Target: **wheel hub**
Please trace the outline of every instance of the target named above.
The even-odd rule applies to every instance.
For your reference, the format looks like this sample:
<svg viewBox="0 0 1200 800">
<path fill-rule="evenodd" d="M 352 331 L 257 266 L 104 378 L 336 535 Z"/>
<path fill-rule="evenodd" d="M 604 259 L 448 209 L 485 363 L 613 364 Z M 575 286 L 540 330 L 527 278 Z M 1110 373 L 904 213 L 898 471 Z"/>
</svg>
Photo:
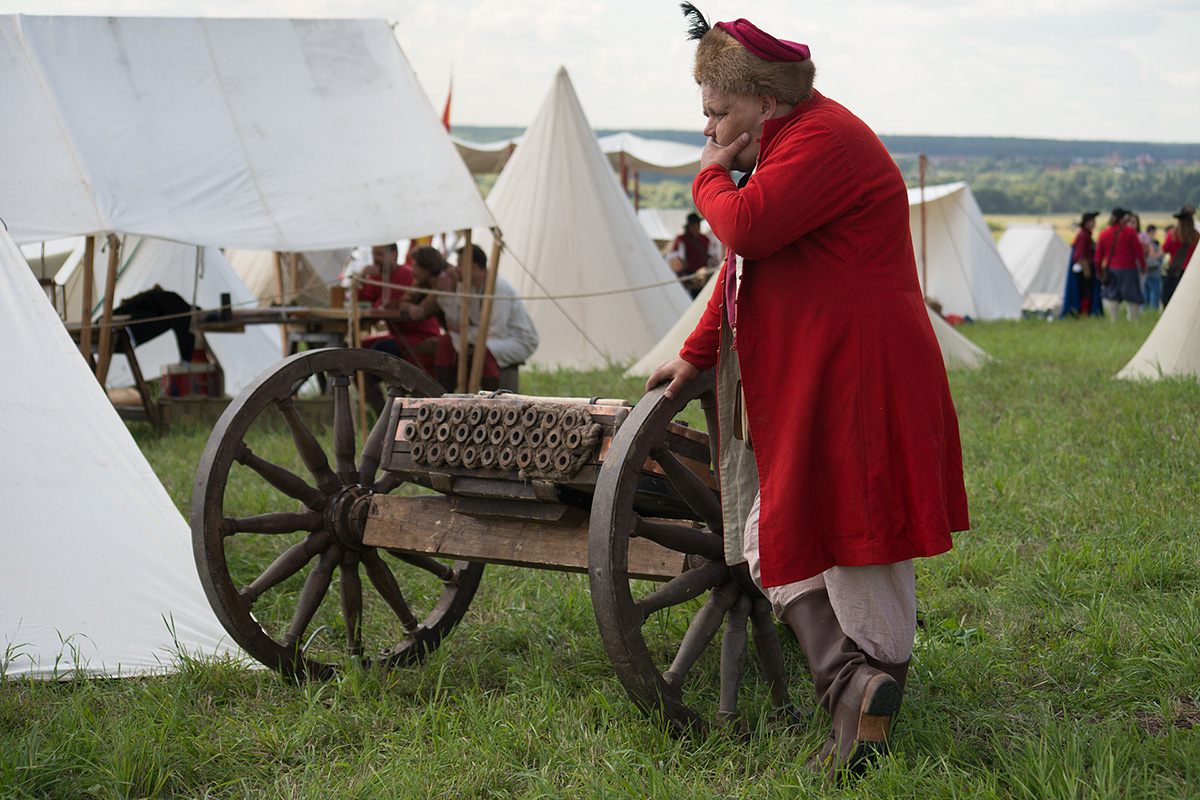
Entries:
<svg viewBox="0 0 1200 800">
<path fill-rule="evenodd" d="M 345 550 L 357 552 L 363 549 L 363 536 L 371 498 L 375 492 L 370 488 L 359 483 L 341 489 L 331 497 L 326 512 L 327 529 L 332 539 Z"/>
</svg>

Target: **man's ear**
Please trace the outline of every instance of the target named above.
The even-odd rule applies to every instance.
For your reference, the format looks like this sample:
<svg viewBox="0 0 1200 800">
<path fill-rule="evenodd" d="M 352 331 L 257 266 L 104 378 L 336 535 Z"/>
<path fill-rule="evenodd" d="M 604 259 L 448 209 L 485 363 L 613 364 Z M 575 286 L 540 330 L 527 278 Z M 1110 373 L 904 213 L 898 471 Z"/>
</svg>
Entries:
<svg viewBox="0 0 1200 800">
<path fill-rule="evenodd" d="M 761 119 L 763 120 L 772 119 L 778 106 L 777 99 L 771 95 L 759 95 Z"/>
</svg>

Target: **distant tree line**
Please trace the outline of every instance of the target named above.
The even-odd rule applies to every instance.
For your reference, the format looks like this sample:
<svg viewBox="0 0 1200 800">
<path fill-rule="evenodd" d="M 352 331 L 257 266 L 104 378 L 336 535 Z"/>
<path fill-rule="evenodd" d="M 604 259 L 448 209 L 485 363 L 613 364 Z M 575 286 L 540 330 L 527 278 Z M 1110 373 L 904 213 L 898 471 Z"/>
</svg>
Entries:
<svg viewBox="0 0 1200 800">
<path fill-rule="evenodd" d="M 1118 205 L 1145 212 L 1176 210 L 1186 203 L 1200 206 L 1200 144 L 1071 141 L 982 137 L 881 136 L 910 186 L 919 185 L 919 153 L 927 154 L 926 185 L 963 181 L 969 184 L 984 213 L 994 214 L 1048 214 L 1095 210 L 1106 211 Z M 640 176 L 640 204 L 646 207 L 677 208 L 691 207 L 690 180 L 645 173 Z M 473 141 L 493 141 L 521 134 L 521 128 L 454 128 L 454 134 Z M 637 130 L 639 136 L 703 145 L 704 137 L 697 131 Z M 596 131 L 601 136 L 615 131 Z"/>
</svg>

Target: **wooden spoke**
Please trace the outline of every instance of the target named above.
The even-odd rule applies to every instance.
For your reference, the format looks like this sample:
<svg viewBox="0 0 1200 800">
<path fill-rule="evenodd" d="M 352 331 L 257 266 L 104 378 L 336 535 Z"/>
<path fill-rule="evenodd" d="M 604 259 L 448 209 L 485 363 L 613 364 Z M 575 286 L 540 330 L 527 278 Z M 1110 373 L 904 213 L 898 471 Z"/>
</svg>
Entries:
<svg viewBox="0 0 1200 800">
<path fill-rule="evenodd" d="M 379 555 L 375 548 L 365 548 L 361 554 L 362 563 L 372 584 L 396 616 L 406 633 L 414 633 L 420 624 L 411 611 L 391 570 Z"/>
<path fill-rule="evenodd" d="M 363 610 L 362 583 L 358 572 L 359 554 L 348 550 L 342 560 L 340 568 L 340 595 L 342 614 L 345 625 L 347 653 L 352 657 L 361 657 L 363 653 L 362 630 L 361 626 Z"/>
<path fill-rule="evenodd" d="M 271 512 L 243 518 L 226 519 L 227 533 L 284 534 L 318 530 L 324 523 L 324 515 L 316 510 L 307 512 Z"/>
<path fill-rule="evenodd" d="M 769 688 L 773 708 L 777 712 L 791 704 L 779 636 L 772 614 L 770 601 L 765 598 L 756 598 L 752 603 L 750 619 L 752 633 L 756 654 Z"/>
<path fill-rule="evenodd" d="M 364 444 L 359 469 L 358 483 L 365 486 L 370 485 L 375 481 L 375 476 L 381 462 L 384 448 L 387 443 L 387 436 L 393 403 L 397 396 L 394 392 L 389 392 L 385 401 L 381 412 Z"/>
<path fill-rule="evenodd" d="M 403 482 L 390 473 L 386 473 L 375 482 L 372 487 L 372 491 L 377 494 L 388 494 L 398 488 Z"/>
<path fill-rule="evenodd" d="M 301 502 L 313 511 L 323 511 L 327 504 L 327 495 L 311 486 L 301 478 L 285 468 L 265 460 L 254 454 L 249 447 L 245 445 L 234 460 L 256 472 L 275 488 L 288 496 Z"/>
<path fill-rule="evenodd" d="M 719 628 L 726 614 L 738 599 L 740 592 L 735 583 L 731 581 L 712 591 L 708 600 L 694 618 L 682 640 L 673 662 L 668 671 L 662 675 L 668 685 L 681 686 L 687 673 L 708 647 Z"/>
<path fill-rule="evenodd" d="M 343 551 L 339 546 L 334 545 L 320 554 L 317 563 L 306 579 L 291 622 L 286 633 L 281 640 L 284 647 L 295 648 L 318 609 L 332 581 L 332 573 L 339 562 Z"/>
<path fill-rule="evenodd" d="M 309 534 L 304 540 L 293 545 L 281 554 L 249 585 L 241 589 L 239 593 L 247 600 L 252 603 L 265 592 L 294 575 L 314 557 L 329 546 L 330 538 L 327 532 L 318 531 Z"/>
<path fill-rule="evenodd" d="M 719 497 L 693 472 L 681 463 L 663 442 L 650 449 L 650 455 L 659 465 L 670 480 L 675 489 L 683 499 L 704 521 L 713 532 L 719 535 L 723 535 L 723 524 Z"/>
<path fill-rule="evenodd" d="M 455 575 L 455 571 L 453 567 L 428 556 L 392 553 L 397 558 L 413 566 L 426 571 L 447 583 L 453 582 Z"/>
<path fill-rule="evenodd" d="M 336 492 L 342 485 L 329 466 L 327 458 L 315 436 L 301 417 L 292 398 L 290 397 L 277 403 L 277 407 L 284 418 L 301 459 L 316 481 L 319 489 L 328 495 Z"/>
<path fill-rule="evenodd" d="M 676 551 L 699 556 L 709 559 L 724 559 L 724 545 L 720 537 L 706 531 L 699 530 L 688 525 L 648 520 L 639 515 L 636 519 L 636 526 L 634 536 L 648 539 Z"/>
<path fill-rule="evenodd" d="M 357 481 L 357 469 L 355 464 L 356 444 L 355 438 L 354 411 L 349 389 L 351 381 L 348 376 L 339 375 L 333 381 L 334 417 L 333 433 L 334 441 L 334 451 L 337 475 L 343 485 L 351 485 Z"/>
<path fill-rule="evenodd" d="M 751 599 L 744 595 L 740 595 L 727 615 L 722 642 L 720 669 L 720 696 L 717 715 L 718 720 L 732 720 L 737 718 L 737 697 L 745 666 L 747 649 L 747 621 L 751 608 Z"/>
<path fill-rule="evenodd" d="M 635 603 L 643 623 L 656 613 L 666 608 L 679 605 L 695 598 L 718 585 L 729 581 L 730 572 L 723 560 L 710 561 L 697 568 L 689 570 L 672 579 L 651 594 Z"/>
</svg>

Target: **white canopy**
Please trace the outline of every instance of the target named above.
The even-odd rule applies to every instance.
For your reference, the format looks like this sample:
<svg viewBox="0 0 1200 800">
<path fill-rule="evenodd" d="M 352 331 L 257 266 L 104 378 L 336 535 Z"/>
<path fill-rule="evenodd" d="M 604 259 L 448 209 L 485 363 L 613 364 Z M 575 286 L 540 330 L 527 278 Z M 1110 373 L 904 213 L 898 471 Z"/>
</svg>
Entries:
<svg viewBox="0 0 1200 800">
<path fill-rule="evenodd" d="M 1023 308 L 1027 310 L 1046 310 L 1057 314 L 1061 309 L 1071 249 L 1051 224 L 1012 223 L 1008 226 L 997 243 L 997 248 L 1018 289 L 1025 298 Z"/>
<path fill-rule="evenodd" d="M 1200 376 L 1200 265 L 1200 261 L 1194 252 L 1188 266 L 1191 271 L 1185 271 L 1170 301 L 1159 320 L 1141 347 L 1116 376 L 1122 379 L 1145 379 L 1154 380 L 1167 376 Z"/>
<path fill-rule="evenodd" d="M 77 351 L 12 240 L 0 229 L 0 370 L 7 377 L 0 385 L 0 480 L 5 517 L 2 529 L 4 558 L 0 560 L 0 662 L 6 675 L 50 676 L 69 674 L 126 676 L 168 669 L 179 647 L 194 655 L 224 652 L 226 636 L 206 601 L 194 565 L 189 528 Z"/>
<path fill-rule="evenodd" d="M 116 231 L 196 244 L 288 251 L 317 250 L 402 239 L 455 229 L 490 225 L 491 220 L 471 178 L 406 61 L 387 22 L 380 20 L 326 20 L 43 17 L 0 15 L 0 176 L 0 214 L 16 242 L 32 242 L 79 234 Z"/>
<path fill-rule="evenodd" d="M 995 242 L 969 186 L 962 182 L 924 188 L 927 237 L 925 249 L 927 276 L 922 275 L 921 244 L 921 189 L 909 188 L 910 226 L 920 279 L 926 297 L 940 302 L 943 313 L 981 320 L 1020 319 L 1023 297 L 1001 259 Z"/>
<path fill-rule="evenodd" d="M 622 132 L 598 138 L 601 150 L 605 153 L 614 169 L 619 170 L 623 161 L 628 172 L 650 172 L 688 177 L 696 175 L 700 170 L 701 147 L 668 140 L 645 138 L 629 132 Z"/>
<path fill-rule="evenodd" d="M 699 172 L 702 148 L 673 141 L 647 138 L 628 132 L 622 132 L 597 138 L 601 149 L 608 159 L 613 169 L 619 171 L 623 162 L 629 172 L 649 172 L 681 176 L 693 176 Z M 463 160 L 473 173 L 499 173 L 525 137 L 521 136 L 485 143 L 470 142 L 455 136 L 450 136 Z"/>
<path fill-rule="evenodd" d="M 487 201 L 504 235 L 508 251 L 501 259 L 500 270 L 522 296 L 555 297 L 559 300 L 525 300 L 542 342 L 530 361 L 544 367 L 592 368 L 639 357 L 661 338 L 691 302 L 642 228 L 588 124 L 565 69 L 560 69 L 544 102 L 520 146 L 498 178 Z M 489 235 L 481 230 L 474 239 L 488 249 Z"/>
</svg>

